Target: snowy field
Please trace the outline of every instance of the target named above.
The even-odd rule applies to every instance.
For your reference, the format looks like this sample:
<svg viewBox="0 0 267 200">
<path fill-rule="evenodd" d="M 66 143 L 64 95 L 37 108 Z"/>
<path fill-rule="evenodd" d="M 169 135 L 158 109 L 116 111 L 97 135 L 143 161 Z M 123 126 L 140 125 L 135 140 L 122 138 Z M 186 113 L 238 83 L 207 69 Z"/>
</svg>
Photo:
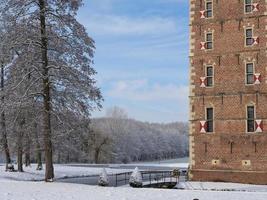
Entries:
<svg viewBox="0 0 267 200">
<path fill-rule="evenodd" d="M 24 182 L 10 181 L 0 180 L 1 187 L 0 188 L 0 199 L 3 200 L 77 200 L 145 200 L 192 200 L 196 198 L 200 200 L 266 200 L 267 192 L 229 192 L 209 191 L 175 190 L 147 189 L 136 189 L 119 187 L 117 188 L 103 188 L 95 186 L 79 185 L 75 184 L 55 183 L 31 182 Z"/>
<path fill-rule="evenodd" d="M 11 172 L 5 172 L 4 166 L 0 166 L 0 200 L 82 200 L 156 200 L 191 200 L 195 199 L 204 200 L 267 200 L 267 186 L 252 185 L 228 183 L 213 183 L 207 182 L 203 183 L 199 182 L 182 182 L 176 186 L 182 189 L 149 189 L 145 188 L 139 189 L 134 189 L 130 187 L 102 187 L 79 184 L 57 182 L 51 183 L 45 183 L 42 181 L 44 177 L 44 171 L 35 171 L 35 165 L 25 168 L 25 173 Z M 59 165 L 55 165 L 55 170 L 56 178 L 58 179 L 70 177 L 82 177 L 98 175 L 102 172 L 102 167 L 95 167 Z M 176 164 L 164 163 L 139 163 L 130 165 L 150 166 L 168 166 L 181 167 L 187 164 L 180 163 Z M 113 174 L 132 171 L 131 170 L 122 168 L 118 169 L 112 168 L 106 168 L 108 174 Z"/>
</svg>

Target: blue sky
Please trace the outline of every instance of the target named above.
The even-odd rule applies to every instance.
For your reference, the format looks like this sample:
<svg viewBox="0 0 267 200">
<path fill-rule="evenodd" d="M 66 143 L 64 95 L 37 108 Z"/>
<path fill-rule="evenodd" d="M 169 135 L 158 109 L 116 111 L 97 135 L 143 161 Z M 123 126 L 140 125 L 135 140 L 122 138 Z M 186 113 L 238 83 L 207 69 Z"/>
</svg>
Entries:
<svg viewBox="0 0 267 200">
<path fill-rule="evenodd" d="M 188 13 L 188 0 L 84 0 L 84 5 L 80 10 L 78 14 L 79 21 L 86 27 L 89 34 L 96 42 L 95 62 L 94 67 L 98 73 L 96 78 L 105 100 L 102 112 L 93 112 L 93 117 L 99 117 L 104 116 L 107 109 L 113 106 L 118 106 L 124 108 L 128 113 L 129 117 L 144 121 L 155 122 L 163 122 L 184 121 L 188 121 Z"/>
</svg>

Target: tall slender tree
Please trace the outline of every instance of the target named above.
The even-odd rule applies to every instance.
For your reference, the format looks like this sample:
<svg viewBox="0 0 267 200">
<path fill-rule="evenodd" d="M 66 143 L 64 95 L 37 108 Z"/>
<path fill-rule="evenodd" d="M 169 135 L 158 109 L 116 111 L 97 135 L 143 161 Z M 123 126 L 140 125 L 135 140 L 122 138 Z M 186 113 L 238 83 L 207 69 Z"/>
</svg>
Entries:
<svg viewBox="0 0 267 200">
<path fill-rule="evenodd" d="M 5 84 L 6 78 L 6 71 L 7 65 L 11 62 L 11 58 L 8 45 L 9 45 L 9 42 L 7 34 L 8 34 L 5 26 L 5 22 L 0 18 L 0 39 L 1 37 L 0 46 L 0 103 L 1 101 L 0 109 L 0 123 L 1 143 L 2 147 L 4 151 L 6 167 L 6 170 L 8 170 L 8 167 L 11 163 L 11 158 L 10 153 L 7 136 L 6 118 L 5 99 L 7 94 L 6 89 L 6 82 Z"/>
</svg>

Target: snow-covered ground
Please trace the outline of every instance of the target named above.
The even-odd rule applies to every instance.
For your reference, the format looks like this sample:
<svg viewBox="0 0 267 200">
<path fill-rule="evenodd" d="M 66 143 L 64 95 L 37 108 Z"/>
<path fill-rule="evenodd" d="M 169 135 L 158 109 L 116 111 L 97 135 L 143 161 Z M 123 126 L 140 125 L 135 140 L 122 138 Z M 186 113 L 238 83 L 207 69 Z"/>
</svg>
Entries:
<svg viewBox="0 0 267 200">
<path fill-rule="evenodd" d="M 105 187 L 93 186 L 78 184 L 54 182 L 55 183 L 45 183 L 42 181 L 44 177 L 44 171 L 35 171 L 35 164 L 30 167 L 26 167 L 24 173 L 12 172 L 4 172 L 4 166 L 0 166 L 0 200 L 71 200 L 75 199 L 84 200 L 140 200 L 144 199 L 149 200 L 191 200 L 195 199 L 204 200 L 267 200 L 267 186 L 239 184 L 232 183 L 188 182 L 184 183 L 182 182 L 177 186 L 183 190 L 176 189 L 168 190 L 140 188 L 142 189 L 134 189 L 130 187 Z M 62 165 L 55 165 L 55 170 L 56 178 L 77 177 L 91 176 L 100 174 L 102 170 L 102 167 L 85 167 Z M 108 174 L 120 173 L 125 171 L 129 172 L 129 169 L 120 169 L 106 168 Z M 175 167 L 182 167 L 183 164 L 179 164 Z M 33 182 L 29 180 L 38 180 L 38 182 Z M 170 164 L 165 164 L 165 166 Z"/>
<path fill-rule="evenodd" d="M 56 165 L 58 164 L 54 165 L 55 173 L 55 179 L 69 178 L 72 177 L 82 177 L 98 175 L 102 172 L 102 168 L 92 167 L 88 168 L 82 167 L 76 167 L 61 165 Z M 44 175 L 45 171 L 44 170 L 40 171 L 36 171 L 36 165 L 34 164 L 30 167 L 24 167 L 24 171 L 23 173 L 17 172 L 5 172 L 5 166 L 0 166 L 0 179 L 8 179 L 20 181 L 24 180 L 27 181 L 39 181 L 44 180 Z M 121 169 L 116 169 L 106 168 L 108 175 L 113 174 L 125 172 L 129 172 L 131 170 Z"/>
<path fill-rule="evenodd" d="M 232 183 L 212 182 L 182 182 L 177 184 L 176 188 L 187 190 L 191 190 L 214 191 L 229 191 L 248 192 L 266 192 L 267 194 L 267 186 L 265 185 L 256 185 L 244 184 Z M 267 195 L 266 198 L 267 200 Z"/>
<path fill-rule="evenodd" d="M 114 188 L 104 188 L 96 186 L 91 186 L 74 184 L 58 183 L 30 182 L 20 182 L 14 181 L 0 180 L 0 199 L 3 200 L 69 200 L 137 200 L 189 200 L 197 199 L 202 200 L 266 200 L 267 192 L 230 192 L 208 191 L 177 190 L 146 189 L 120 188 L 122 187 Z"/>
</svg>

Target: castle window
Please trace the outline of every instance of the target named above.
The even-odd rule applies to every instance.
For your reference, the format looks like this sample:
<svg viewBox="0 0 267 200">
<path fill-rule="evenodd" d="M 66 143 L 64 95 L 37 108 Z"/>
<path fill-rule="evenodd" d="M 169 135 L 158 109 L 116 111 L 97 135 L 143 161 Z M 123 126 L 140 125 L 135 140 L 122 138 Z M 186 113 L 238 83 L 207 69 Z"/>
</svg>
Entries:
<svg viewBox="0 0 267 200">
<path fill-rule="evenodd" d="M 204 17 L 208 18 L 212 18 L 213 14 L 213 7 L 212 0 L 207 0 L 206 3 L 206 11 L 205 12 L 206 16 Z"/>
<path fill-rule="evenodd" d="M 206 49 L 213 49 L 213 34 L 211 33 L 206 33 Z"/>
<path fill-rule="evenodd" d="M 255 110 L 254 106 L 247 106 L 247 132 L 255 132 Z"/>
<path fill-rule="evenodd" d="M 245 9 L 245 13 L 251 13 L 253 10 L 253 0 L 244 0 L 244 4 L 245 8 L 243 9 Z"/>
<path fill-rule="evenodd" d="M 213 85 L 213 77 L 214 75 L 213 66 L 207 66 L 206 69 L 206 82 L 207 86 L 206 84 L 207 87 L 212 87 Z"/>
<path fill-rule="evenodd" d="M 246 66 L 246 84 L 250 85 L 253 84 L 254 84 L 254 64 L 252 63 L 247 63 Z"/>
<path fill-rule="evenodd" d="M 253 36 L 253 32 L 252 28 L 247 28 L 245 31 L 246 40 L 245 43 L 246 41 L 246 46 L 250 46 L 253 45 L 254 41 Z"/>
<path fill-rule="evenodd" d="M 213 112 L 213 108 L 207 108 L 206 111 L 207 128 L 206 132 L 210 133 L 213 132 L 213 126 L 214 128 L 213 123 L 213 117 L 214 113 Z"/>
</svg>

